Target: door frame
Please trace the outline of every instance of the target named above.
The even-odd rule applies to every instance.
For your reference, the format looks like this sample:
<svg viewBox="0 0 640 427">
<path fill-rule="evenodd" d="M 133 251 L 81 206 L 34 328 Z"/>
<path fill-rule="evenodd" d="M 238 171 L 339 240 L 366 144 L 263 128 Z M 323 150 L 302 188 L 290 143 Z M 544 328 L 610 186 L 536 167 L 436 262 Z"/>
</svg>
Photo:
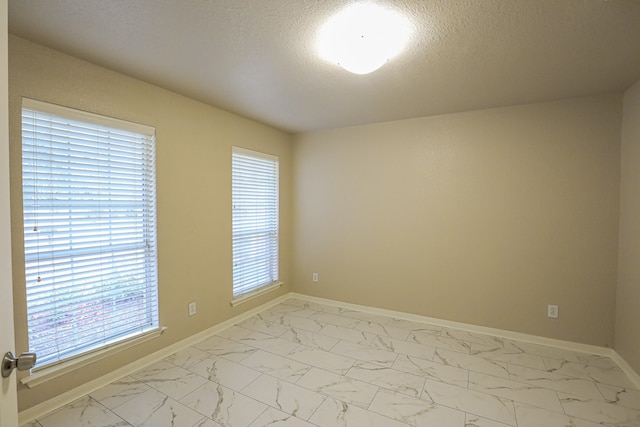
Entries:
<svg viewBox="0 0 640 427">
<path fill-rule="evenodd" d="M 8 351 L 15 353 L 12 278 L 10 206 L 8 113 L 8 0 L 0 0 L 0 296 L 0 358 Z M 16 374 L 12 373 L 8 379 L 1 378 L 0 399 L 0 427 L 18 427 L 17 393 L 16 388 Z"/>
</svg>

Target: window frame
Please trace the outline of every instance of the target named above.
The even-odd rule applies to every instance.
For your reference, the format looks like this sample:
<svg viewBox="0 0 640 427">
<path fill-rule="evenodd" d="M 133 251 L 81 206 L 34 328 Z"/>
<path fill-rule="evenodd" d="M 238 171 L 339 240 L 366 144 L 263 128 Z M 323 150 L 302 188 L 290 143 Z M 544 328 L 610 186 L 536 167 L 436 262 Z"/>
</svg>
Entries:
<svg viewBox="0 0 640 427">
<path fill-rule="evenodd" d="M 278 156 L 234 146 L 232 150 L 232 296 L 231 305 L 234 306 L 281 287 L 279 262 L 280 261 L 280 161 Z M 265 196 L 265 192 L 274 192 L 268 202 L 258 206 L 270 212 L 269 242 L 261 241 L 262 244 L 267 244 L 269 249 L 263 249 L 270 257 L 262 260 L 265 266 L 262 270 L 261 277 L 269 277 L 269 280 L 248 285 L 240 279 L 241 274 L 238 270 L 241 266 L 242 258 L 238 258 L 239 252 L 246 252 L 248 242 L 240 243 L 244 239 L 239 235 L 253 227 L 247 225 L 247 220 L 254 224 L 253 236 L 257 235 L 261 232 L 254 229 L 260 225 L 265 225 L 265 219 L 254 215 L 251 219 L 239 216 L 236 210 L 237 197 L 248 197 Z M 269 178 L 269 182 L 262 182 L 259 188 L 263 190 L 262 195 L 250 190 L 248 185 L 243 185 L 236 179 L 251 180 L 257 180 L 261 178 Z M 260 169 L 251 173 L 246 170 L 242 172 L 237 167 L 249 169 L 253 163 Z M 272 168 L 272 175 L 267 174 L 268 168 Z M 252 270 L 249 276 L 257 274 Z M 244 258 L 245 266 L 248 260 Z"/>
<path fill-rule="evenodd" d="M 142 193 L 135 195 L 137 202 L 144 206 L 140 228 L 130 234 L 143 235 L 146 248 L 141 248 L 143 261 L 137 261 L 142 264 L 143 285 L 136 285 L 136 291 L 142 289 L 144 303 L 137 303 L 137 307 L 144 307 L 144 311 L 148 312 L 148 320 L 140 323 L 138 327 L 126 332 L 127 327 L 122 327 L 121 333 L 109 335 L 117 329 L 104 329 L 109 331 L 102 340 L 96 340 L 90 345 L 81 345 L 72 350 L 64 351 L 39 357 L 40 362 L 32 372 L 56 369 L 62 365 L 79 361 L 85 361 L 93 357 L 102 357 L 111 350 L 127 348 L 136 343 L 144 341 L 159 335 L 165 329 L 160 327 L 157 246 L 157 227 L 155 143 L 155 128 L 148 126 L 48 103 L 23 97 L 21 110 L 22 160 L 23 169 L 21 186 L 23 193 L 23 212 L 22 219 L 25 232 L 23 250 L 25 258 L 25 282 L 27 297 L 25 303 L 27 310 L 27 340 L 31 349 L 33 339 L 31 334 L 29 294 L 28 285 L 33 279 L 28 267 L 33 254 L 27 254 L 29 245 L 39 245 L 39 243 L 28 242 L 27 217 L 25 189 L 34 185 L 25 185 L 25 154 L 25 146 L 38 147 L 37 137 L 30 138 L 33 142 L 25 144 L 25 111 L 32 111 L 38 114 L 53 116 L 65 120 L 83 123 L 90 127 L 105 128 L 115 131 L 137 134 L 144 137 L 144 142 L 140 147 L 140 159 L 143 169 L 144 183 Z M 95 147 L 114 149 L 113 145 L 103 141 L 98 142 L 99 136 L 95 136 Z M 113 265 L 117 256 L 124 257 L 120 252 L 112 251 L 110 260 Z M 39 179 L 36 165 L 29 173 L 33 179 Z M 50 240 L 56 240 L 60 230 L 54 232 L 51 225 Z M 113 179 L 112 165 L 107 161 L 109 172 L 104 174 Z M 71 145 L 71 135 L 58 145 Z M 110 223 L 114 217 L 112 213 L 102 217 Z M 106 326 L 115 326 L 115 320 L 102 323 Z M 100 278 L 98 288 L 103 288 L 105 279 Z M 67 268 L 73 270 L 74 261 L 69 261 Z M 129 290 L 134 288 L 130 281 L 124 287 Z M 56 195 L 56 191 L 52 190 L 44 195 Z M 73 194 L 73 190 L 63 187 L 68 194 Z M 96 162 L 103 161 L 103 157 L 96 156 Z M 75 279 L 71 278 L 67 280 L 72 286 Z M 53 295 L 52 302 L 61 296 Z M 102 175 L 97 179 L 102 186 Z M 51 256 L 55 257 L 55 250 L 51 250 Z M 113 242 L 113 237 L 109 237 L 106 241 Z M 29 219 L 35 218 L 38 214 L 34 213 Z M 37 255 L 39 262 L 45 260 Z M 89 158 L 88 152 L 80 152 L 85 155 Z M 89 170 L 88 175 L 95 172 L 95 170 Z M 96 174 L 90 177 L 96 180 Z M 111 296 L 108 291 L 102 293 Z M 51 261 L 52 266 L 58 261 Z M 117 314 L 110 318 L 117 319 Z M 108 201 L 105 204 L 112 208 Z M 69 219 L 71 225 L 74 221 Z M 34 151 L 34 163 L 36 155 Z M 130 210 L 134 208 L 128 205 Z M 87 184 L 88 179 L 83 183 Z M 52 207 L 54 202 L 50 202 Z"/>
</svg>

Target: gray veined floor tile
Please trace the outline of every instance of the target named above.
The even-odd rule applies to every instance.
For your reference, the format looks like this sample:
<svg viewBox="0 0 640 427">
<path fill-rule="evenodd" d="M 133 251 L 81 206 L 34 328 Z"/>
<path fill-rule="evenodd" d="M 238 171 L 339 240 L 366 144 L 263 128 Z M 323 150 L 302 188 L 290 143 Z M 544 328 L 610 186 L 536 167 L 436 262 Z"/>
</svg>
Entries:
<svg viewBox="0 0 640 427">
<path fill-rule="evenodd" d="M 439 334 L 443 331 L 443 327 L 436 325 L 409 320 L 399 319 L 395 319 L 393 318 L 387 322 L 385 326 L 389 326 L 404 329 L 411 331 L 419 331 L 424 333 L 428 333 Z"/>
<path fill-rule="evenodd" d="M 416 375 L 424 378 L 442 382 L 462 387 L 467 389 L 469 372 L 468 370 L 418 358 L 404 355 L 399 355 L 392 367 L 394 369 Z"/>
<path fill-rule="evenodd" d="M 365 409 L 328 397 L 318 410 L 314 414 L 309 421 L 317 426 L 328 427 L 410 427 L 409 424 L 402 423 L 387 417 Z"/>
<path fill-rule="evenodd" d="M 202 419 L 202 415 L 171 398 L 155 390 L 149 390 L 144 393 L 132 399 L 126 403 L 115 408 L 114 412 L 135 427 L 150 427 L 180 425 L 191 426 Z"/>
<path fill-rule="evenodd" d="M 315 303 L 311 303 L 308 308 L 315 310 L 319 312 L 342 316 L 346 313 L 352 312 L 354 310 L 336 305 L 331 305 Z"/>
<path fill-rule="evenodd" d="M 374 314 L 360 311 L 350 310 L 344 312 L 340 313 L 341 316 L 371 323 L 375 323 L 380 325 L 384 325 L 392 319 L 390 317 Z"/>
<path fill-rule="evenodd" d="M 508 364 L 503 362 L 487 359 L 473 355 L 469 355 L 442 349 L 437 349 L 434 354 L 433 361 L 446 365 L 472 371 L 483 373 L 509 379 Z"/>
<path fill-rule="evenodd" d="M 127 376 L 90 393 L 89 395 L 97 401 L 109 409 L 113 409 L 127 402 L 133 398 L 141 394 L 150 389 L 150 387 L 132 377 Z"/>
<path fill-rule="evenodd" d="M 192 372 L 205 378 L 210 381 L 217 383 L 236 391 L 239 391 L 260 376 L 262 373 L 232 361 L 216 357 L 211 357 L 190 368 Z"/>
<path fill-rule="evenodd" d="M 225 427 L 247 426 L 253 422 L 268 406 L 216 383 L 208 382 L 182 399 L 181 403 Z"/>
<path fill-rule="evenodd" d="M 640 391 L 617 386 L 613 386 L 602 384 L 597 384 L 597 387 L 606 402 L 631 409 L 640 411 Z"/>
<path fill-rule="evenodd" d="M 317 427 L 294 416 L 273 408 L 269 408 L 261 414 L 249 427 Z"/>
<path fill-rule="evenodd" d="M 467 413 L 466 418 L 465 427 L 509 427 L 508 425 L 472 414 Z"/>
<path fill-rule="evenodd" d="M 217 333 L 216 335 L 233 341 L 238 341 L 243 338 L 255 332 L 255 331 L 235 325 L 233 325 Z"/>
<path fill-rule="evenodd" d="M 78 427 L 128 427 L 130 424 L 90 397 L 85 396 L 44 417 L 38 420 L 39 424 L 43 427 L 67 427 L 71 426 Z"/>
<path fill-rule="evenodd" d="M 387 389 L 414 397 L 420 397 L 425 382 L 424 378 L 414 375 L 392 369 L 369 363 L 357 362 L 349 371 L 346 376 Z"/>
<path fill-rule="evenodd" d="M 470 332 L 457 329 L 449 328 L 442 328 L 441 336 L 451 338 L 461 341 L 464 341 L 470 343 L 474 343 L 490 345 L 498 347 L 504 347 L 504 340 L 501 338 L 489 335 L 482 334 L 474 332 Z"/>
<path fill-rule="evenodd" d="M 595 399 L 602 399 L 601 394 L 597 387 L 595 382 L 586 379 L 576 378 L 514 365 L 507 365 L 511 380 L 529 384 L 555 391 L 562 392 Z"/>
<path fill-rule="evenodd" d="M 542 426 L 547 427 L 601 427 L 601 424 L 591 422 L 578 418 L 569 416 L 561 412 L 553 412 L 541 408 L 515 402 L 516 417 L 518 422 L 518 427 L 538 427 Z"/>
<path fill-rule="evenodd" d="M 497 348 L 490 345 L 471 343 L 470 354 L 487 359 L 541 370 L 545 370 L 545 364 L 541 356 L 525 353 L 521 350 L 514 347 Z"/>
<path fill-rule="evenodd" d="M 306 420 L 313 414 L 324 400 L 325 396 L 302 387 L 267 375 L 262 375 L 242 390 L 242 394 L 268 405 L 290 415 Z"/>
<path fill-rule="evenodd" d="M 355 359 L 336 354 L 313 348 L 300 345 L 300 346 L 288 354 L 286 357 L 293 360 L 315 367 L 343 375 L 351 368 L 355 362 Z"/>
<path fill-rule="evenodd" d="M 509 350 L 519 351 L 525 353 L 538 356 L 552 358 L 577 363 L 580 361 L 577 353 L 570 350 L 552 347 L 538 344 L 519 342 L 512 340 L 504 340 L 505 344 L 504 347 Z"/>
<path fill-rule="evenodd" d="M 208 380 L 187 370 L 174 365 L 164 360 L 144 369 L 130 375 L 138 380 L 168 396 L 178 400 L 203 384 Z"/>
<path fill-rule="evenodd" d="M 114 427 L 144 426 L 155 427 L 463 427 L 640 427 L 640 391 L 611 358 L 492 336 L 410 320 L 395 319 L 332 305 L 290 299 L 141 370 L 101 388 L 66 406 L 22 427 L 90 426 Z"/>
<path fill-rule="evenodd" d="M 327 372 L 317 368 L 313 368 L 299 380 L 297 384 L 298 385 L 313 391 L 327 395 L 348 403 L 365 408 L 370 404 L 374 396 L 378 390 L 376 386 L 354 379 L 333 373 Z"/>
<path fill-rule="evenodd" d="M 215 335 L 194 345 L 193 347 L 215 356 L 223 357 L 226 359 L 238 362 L 244 359 L 257 351 L 257 349 L 255 348 L 221 336 Z M 242 329 L 238 328 L 238 330 L 246 331 L 243 337 L 251 333 L 251 330 Z"/>
<path fill-rule="evenodd" d="M 277 322 L 269 321 L 263 319 L 258 316 L 253 316 L 237 324 L 237 326 L 243 327 L 249 329 L 267 334 L 276 337 L 280 336 L 286 332 L 287 328 Z"/>
<path fill-rule="evenodd" d="M 255 315 L 257 317 L 263 320 L 273 322 L 280 323 L 280 321 L 283 317 L 288 316 L 287 314 L 280 311 L 275 311 L 271 309 L 267 309 L 267 310 L 261 312 Z M 299 318 L 301 318 L 297 316 L 293 317 Z"/>
<path fill-rule="evenodd" d="M 556 359 L 544 358 L 544 362 L 546 367 L 547 372 L 552 372 L 563 375 L 592 380 L 598 383 L 623 387 L 630 389 L 635 389 L 635 386 L 619 367 L 604 368 L 597 366 L 580 364 L 571 362 L 563 361 Z"/>
<path fill-rule="evenodd" d="M 406 341 L 414 342 L 418 344 L 431 346 L 436 348 L 445 349 L 462 353 L 469 354 L 471 345 L 467 342 L 452 338 L 416 331 L 412 331 Z"/>
<path fill-rule="evenodd" d="M 599 368 L 606 369 L 618 368 L 618 366 L 610 357 L 590 354 L 577 352 L 574 354 L 578 358 L 577 362 L 585 365 L 594 366 Z"/>
<path fill-rule="evenodd" d="M 469 389 L 489 394 L 503 398 L 556 412 L 564 412 L 556 393 L 552 390 L 532 385 L 509 380 L 475 372 L 470 372 L 469 379 Z"/>
<path fill-rule="evenodd" d="M 465 413 L 457 410 L 453 409 L 428 401 L 384 390 L 380 390 L 376 395 L 369 408 L 369 410 L 409 425 L 419 427 L 439 426 L 454 427 L 465 427 Z"/>
<path fill-rule="evenodd" d="M 462 388 L 434 381 L 427 380 L 421 398 L 427 400 L 461 411 L 466 412 L 503 423 L 512 426 L 516 426 L 514 405 L 512 401 L 494 396 L 489 394 Z"/>
<path fill-rule="evenodd" d="M 558 393 L 559 398 L 566 414 L 573 417 L 586 419 L 596 423 L 617 427 L 636 427 L 640 426 L 640 411 L 622 407 L 612 404 L 590 399 L 578 397 L 562 393 Z"/>
<path fill-rule="evenodd" d="M 293 328 L 305 330 L 311 332 L 319 332 L 327 324 L 316 320 L 289 315 L 283 314 L 276 322 L 281 325 L 288 328 Z"/>
<path fill-rule="evenodd" d="M 360 361 L 374 363 L 382 366 L 391 367 L 395 361 L 398 355 L 396 353 L 385 350 L 366 346 L 345 341 L 341 341 L 335 345 L 331 351 L 333 353 L 339 354 Z"/>
<path fill-rule="evenodd" d="M 310 347 L 317 348 L 322 350 L 329 351 L 338 343 L 339 339 L 313 332 L 306 331 L 306 330 L 295 328 L 287 328 L 285 332 L 280 337 L 280 338 L 300 344 Z"/>
<path fill-rule="evenodd" d="M 325 323 L 351 328 L 355 327 L 359 322 L 361 320 L 341 316 L 334 314 L 321 312 L 317 312 L 309 317 L 309 319 L 319 321 Z"/>
<path fill-rule="evenodd" d="M 253 332 L 238 340 L 241 343 L 283 356 L 284 356 L 299 346 L 299 344 L 259 332 Z"/>
<path fill-rule="evenodd" d="M 408 337 L 411 331 L 406 329 L 394 327 L 379 323 L 366 321 L 362 320 L 353 328 L 356 330 L 381 336 L 399 339 L 404 341 Z"/>
<path fill-rule="evenodd" d="M 420 358 L 428 360 L 432 359 L 436 349 L 435 347 L 397 339 L 377 336 L 371 343 L 371 347 L 386 350 L 397 353 Z"/>
<path fill-rule="evenodd" d="M 202 420 L 193 425 L 193 427 L 223 427 L 221 425 L 206 417 L 203 417 Z"/>
<path fill-rule="evenodd" d="M 368 345 L 376 338 L 375 334 L 359 330 L 331 324 L 327 324 L 319 333 L 328 336 L 341 340 L 359 344 Z"/>
<path fill-rule="evenodd" d="M 212 356 L 207 352 L 194 347 L 188 347 L 164 358 L 164 360 L 177 366 L 187 369 L 192 366 Z"/>
<path fill-rule="evenodd" d="M 274 354 L 260 350 L 242 361 L 242 364 L 257 371 L 279 378 L 292 383 L 297 382 L 311 367 L 311 366 Z"/>
</svg>

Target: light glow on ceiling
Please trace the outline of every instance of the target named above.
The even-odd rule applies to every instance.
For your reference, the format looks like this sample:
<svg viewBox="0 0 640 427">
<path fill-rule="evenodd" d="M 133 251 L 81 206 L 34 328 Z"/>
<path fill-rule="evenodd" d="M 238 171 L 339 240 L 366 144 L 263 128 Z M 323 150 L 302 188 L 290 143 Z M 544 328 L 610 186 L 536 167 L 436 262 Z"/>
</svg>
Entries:
<svg viewBox="0 0 640 427">
<path fill-rule="evenodd" d="M 350 72 L 358 74 L 365 74 L 375 71 L 403 50 L 408 41 L 413 29 L 408 19 L 399 13 L 388 8 L 371 3 L 357 3 L 343 9 L 327 21 L 320 30 L 317 45 L 318 52 L 322 58 L 339 65 Z"/>
</svg>

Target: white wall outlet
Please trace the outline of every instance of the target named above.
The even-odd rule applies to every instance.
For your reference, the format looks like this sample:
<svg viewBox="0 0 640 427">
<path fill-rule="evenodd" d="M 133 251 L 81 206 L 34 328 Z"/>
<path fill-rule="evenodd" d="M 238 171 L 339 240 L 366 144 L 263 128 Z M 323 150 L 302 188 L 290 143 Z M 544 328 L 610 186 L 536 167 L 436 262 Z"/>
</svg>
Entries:
<svg viewBox="0 0 640 427">
<path fill-rule="evenodd" d="M 549 318 L 558 318 L 559 314 L 559 310 L 558 305 L 548 305 L 548 314 L 547 314 Z"/>
<path fill-rule="evenodd" d="M 312 278 L 313 282 L 318 282 L 318 273 L 313 272 L 315 273 L 312 274 Z"/>
<path fill-rule="evenodd" d="M 193 316 L 195 315 L 197 311 L 196 306 L 196 302 L 191 302 L 190 304 L 189 302 L 188 308 L 189 316 Z"/>
</svg>

